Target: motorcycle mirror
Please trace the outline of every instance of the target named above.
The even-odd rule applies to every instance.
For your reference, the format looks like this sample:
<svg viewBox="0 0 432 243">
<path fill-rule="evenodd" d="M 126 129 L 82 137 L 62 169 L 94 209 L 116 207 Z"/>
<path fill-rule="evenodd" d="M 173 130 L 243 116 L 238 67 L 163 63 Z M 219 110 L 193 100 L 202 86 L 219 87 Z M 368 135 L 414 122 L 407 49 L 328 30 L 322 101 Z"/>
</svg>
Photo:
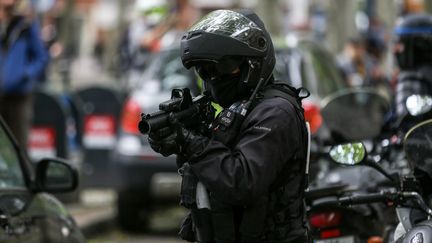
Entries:
<svg viewBox="0 0 432 243">
<path fill-rule="evenodd" d="M 406 103 L 406 107 L 411 116 L 416 116 L 424 114 L 428 112 L 432 109 L 432 97 L 428 95 L 412 95 L 407 98 Z"/>
<path fill-rule="evenodd" d="M 340 164 L 347 165 L 354 165 L 362 163 L 365 160 L 367 152 L 363 143 L 357 142 L 359 143 L 350 143 L 342 144 L 334 146 L 331 148 L 329 153 L 331 158 L 336 162 Z"/>
<path fill-rule="evenodd" d="M 367 156 L 367 151 L 365 145 L 360 142 L 355 143 L 349 143 L 337 145 L 334 146 L 330 149 L 329 154 L 333 161 L 340 164 L 347 165 L 365 165 L 374 168 L 386 177 L 392 182 L 396 182 L 394 178 L 383 169 L 380 165 L 375 162 L 368 159 Z"/>
</svg>

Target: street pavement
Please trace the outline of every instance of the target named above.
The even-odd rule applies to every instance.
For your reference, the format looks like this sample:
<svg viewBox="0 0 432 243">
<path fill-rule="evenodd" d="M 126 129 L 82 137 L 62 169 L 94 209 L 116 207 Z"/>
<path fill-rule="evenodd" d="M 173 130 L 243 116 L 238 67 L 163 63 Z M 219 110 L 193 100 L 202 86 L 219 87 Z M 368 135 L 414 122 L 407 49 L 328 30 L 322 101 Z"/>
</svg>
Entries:
<svg viewBox="0 0 432 243">
<path fill-rule="evenodd" d="M 69 204 L 65 204 L 71 214 L 86 237 L 89 243 L 178 243 L 185 242 L 178 239 L 177 233 L 179 225 L 186 212 L 180 207 L 172 207 L 156 209 L 152 214 L 150 222 L 150 227 L 149 232 L 132 234 L 121 230 L 116 224 L 116 206 L 115 208 L 116 195 L 115 191 L 108 189 L 86 189 L 81 192 L 80 202 Z"/>
<path fill-rule="evenodd" d="M 88 237 L 109 227 L 114 224 L 116 215 L 115 205 L 116 195 L 114 191 L 109 189 L 84 189 L 81 193 L 79 202 L 69 204 L 65 204 L 68 210 L 86 237 Z"/>
<path fill-rule="evenodd" d="M 119 230 L 109 231 L 109 234 L 102 236 L 97 237 L 88 239 L 88 243 L 184 243 L 185 241 L 180 240 L 173 234 L 164 233 L 164 234 L 159 233 L 157 234 L 128 234 Z"/>
</svg>

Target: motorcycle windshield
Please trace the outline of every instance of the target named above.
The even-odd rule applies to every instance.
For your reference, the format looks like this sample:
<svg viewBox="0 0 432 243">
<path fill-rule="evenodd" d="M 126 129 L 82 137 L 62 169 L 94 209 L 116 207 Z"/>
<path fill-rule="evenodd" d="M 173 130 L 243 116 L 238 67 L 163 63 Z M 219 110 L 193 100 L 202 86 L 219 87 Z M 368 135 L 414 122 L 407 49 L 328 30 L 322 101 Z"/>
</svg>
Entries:
<svg viewBox="0 0 432 243">
<path fill-rule="evenodd" d="M 404 141 L 404 150 L 407 158 L 412 168 L 417 167 L 427 172 L 432 172 L 432 119 L 425 121 L 420 123 L 409 130 L 406 135 Z"/>
<path fill-rule="evenodd" d="M 324 99 L 321 104 L 323 119 L 333 138 L 352 140 L 357 140 L 374 138 L 380 134 L 383 126 L 386 113 L 389 111 L 390 106 L 388 101 L 379 93 L 371 89 L 365 88 L 359 89 L 350 89 L 342 90 Z"/>
</svg>

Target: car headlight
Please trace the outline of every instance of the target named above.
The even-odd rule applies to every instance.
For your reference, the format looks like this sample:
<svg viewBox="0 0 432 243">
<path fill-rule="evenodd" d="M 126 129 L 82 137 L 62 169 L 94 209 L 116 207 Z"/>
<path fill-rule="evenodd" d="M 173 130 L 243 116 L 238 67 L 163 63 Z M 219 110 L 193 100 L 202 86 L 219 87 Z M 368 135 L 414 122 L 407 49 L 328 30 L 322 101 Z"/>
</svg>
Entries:
<svg viewBox="0 0 432 243">
<path fill-rule="evenodd" d="M 432 106 L 432 97 L 427 95 L 412 95 L 407 98 L 406 103 L 406 107 L 408 111 L 412 116 L 416 116 L 427 113 L 427 112 L 431 110 Z"/>
</svg>

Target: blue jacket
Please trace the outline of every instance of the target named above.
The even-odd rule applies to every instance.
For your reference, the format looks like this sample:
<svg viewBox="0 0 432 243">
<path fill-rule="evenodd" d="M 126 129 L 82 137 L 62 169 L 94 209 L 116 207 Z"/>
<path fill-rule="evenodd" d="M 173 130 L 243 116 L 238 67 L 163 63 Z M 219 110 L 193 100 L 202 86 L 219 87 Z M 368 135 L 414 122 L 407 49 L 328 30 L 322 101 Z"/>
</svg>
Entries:
<svg viewBox="0 0 432 243">
<path fill-rule="evenodd" d="M 40 37 L 40 33 L 38 25 L 34 22 L 30 22 L 26 19 L 22 17 L 16 17 L 12 22 L 10 27 L 6 36 L 1 36 L 0 61 L 0 93 L 4 95 L 17 95 L 28 94 L 33 90 L 38 79 L 44 71 L 49 59 L 48 53 Z"/>
</svg>

